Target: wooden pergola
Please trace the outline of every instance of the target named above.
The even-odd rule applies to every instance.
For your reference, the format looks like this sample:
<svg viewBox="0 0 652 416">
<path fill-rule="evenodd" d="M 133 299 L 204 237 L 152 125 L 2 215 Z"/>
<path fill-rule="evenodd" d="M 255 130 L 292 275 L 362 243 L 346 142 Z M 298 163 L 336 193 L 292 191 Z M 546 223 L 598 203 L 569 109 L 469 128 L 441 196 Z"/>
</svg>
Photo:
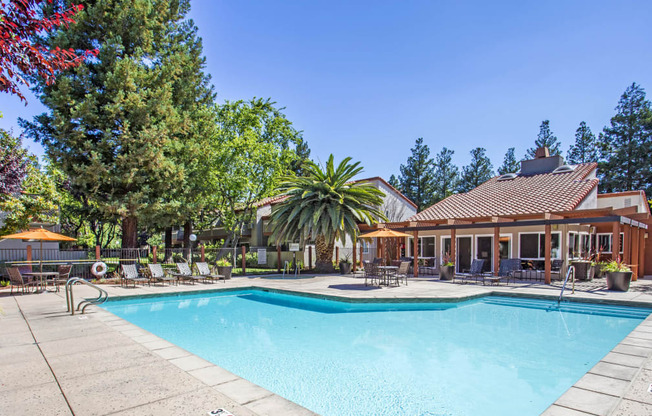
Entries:
<svg viewBox="0 0 652 416">
<path fill-rule="evenodd" d="M 545 235 L 544 249 L 545 253 L 545 284 L 551 284 L 551 258 L 552 226 L 567 224 L 591 226 L 594 234 L 611 232 L 612 236 L 612 253 L 620 253 L 620 233 L 624 233 L 623 246 L 623 255 L 621 261 L 631 266 L 634 272 L 633 280 L 644 275 L 645 252 L 645 236 L 650 220 L 650 213 L 636 213 L 636 207 L 619 209 L 605 208 L 567 211 L 536 214 L 520 215 L 465 218 L 452 218 L 444 220 L 388 223 L 383 226 L 413 235 L 414 276 L 418 278 L 418 240 L 420 232 L 450 230 L 451 245 L 450 249 L 451 255 L 455 259 L 456 247 L 456 230 L 473 229 L 493 229 L 493 274 L 498 276 L 499 266 L 499 244 L 500 230 L 504 228 L 532 226 L 543 226 Z"/>
</svg>

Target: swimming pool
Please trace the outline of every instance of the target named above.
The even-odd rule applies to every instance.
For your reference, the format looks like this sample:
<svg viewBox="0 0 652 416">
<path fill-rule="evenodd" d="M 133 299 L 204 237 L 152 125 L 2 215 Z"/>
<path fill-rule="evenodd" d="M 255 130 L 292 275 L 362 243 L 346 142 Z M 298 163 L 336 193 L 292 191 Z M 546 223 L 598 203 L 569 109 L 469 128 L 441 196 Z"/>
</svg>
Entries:
<svg viewBox="0 0 652 416">
<path fill-rule="evenodd" d="M 538 415 L 570 387 L 646 317 L 651 310 L 586 304 L 563 304 L 559 310 L 554 302 L 530 299 L 489 297 L 456 303 L 349 303 L 254 290 L 243 290 L 110 301 L 104 305 L 105 309 L 175 344 L 244 378 L 322 415 Z"/>
</svg>

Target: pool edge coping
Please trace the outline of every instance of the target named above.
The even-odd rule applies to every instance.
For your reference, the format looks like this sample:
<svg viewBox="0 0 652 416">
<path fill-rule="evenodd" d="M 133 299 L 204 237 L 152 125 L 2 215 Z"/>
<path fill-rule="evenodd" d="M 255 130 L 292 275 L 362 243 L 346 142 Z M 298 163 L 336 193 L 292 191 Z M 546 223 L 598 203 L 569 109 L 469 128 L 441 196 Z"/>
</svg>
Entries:
<svg viewBox="0 0 652 416">
<path fill-rule="evenodd" d="M 652 330 L 652 312 L 647 317 L 575 383 L 555 400 L 541 415 L 558 415 L 564 412 L 580 412 L 588 415 L 609 416 L 614 415 L 635 381 L 648 361 L 652 358 L 652 341 L 646 346 L 638 345 L 630 339 L 634 333 L 643 327 Z M 498 296 L 544 300 L 558 300 L 557 296 L 541 294 L 518 293 L 493 290 L 487 292 L 467 295 L 432 298 L 428 297 L 419 298 L 411 297 L 375 297 L 359 298 L 324 294 L 307 291 L 291 290 L 250 285 L 251 286 L 190 290 L 175 292 L 112 296 L 110 300 L 139 299 L 238 291 L 255 290 L 351 303 L 451 303 L 479 299 L 491 296 Z M 191 372 L 180 367 L 173 361 L 179 357 L 169 358 L 161 357 L 212 388 L 235 381 L 241 380 L 269 393 L 262 398 L 253 400 L 241 405 L 251 410 L 248 405 L 262 399 L 272 397 L 300 408 L 303 414 L 318 415 L 318 414 L 290 400 L 268 390 L 232 373 L 213 363 L 210 365 L 234 376 L 233 380 L 211 386 Z M 627 382 L 620 391 L 611 394 L 605 393 L 598 388 L 592 389 L 580 384 L 587 374 Z M 607 299 L 581 297 L 564 298 L 564 302 L 598 304 L 610 306 L 625 306 L 652 309 L 650 303 L 627 300 Z M 643 358 L 639 366 L 635 367 L 604 361 L 611 353 L 638 356 Z M 581 400 L 581 396 L 589 394 L 595 400 L 601 398 L 611 402 L 605 412 L 597 412 Z M 608 375 L 599 367 L 606 366 L 616 366 L 634 370 L 628 380 Z M 104 308 L 99 309 L 146 332 L 150 335 L 172 344 L 174 348 L 185 351 L 188 356 L 205 361 L 204 359 L 112 313 Z M 627 350 L 629 346 L 646 350 L 646 355 L 624 354 L 616 350 Z M 136 342 L 142 345 L 146 343 L 135 339 L 139 336 L 129 336 Z"/>
</svg>

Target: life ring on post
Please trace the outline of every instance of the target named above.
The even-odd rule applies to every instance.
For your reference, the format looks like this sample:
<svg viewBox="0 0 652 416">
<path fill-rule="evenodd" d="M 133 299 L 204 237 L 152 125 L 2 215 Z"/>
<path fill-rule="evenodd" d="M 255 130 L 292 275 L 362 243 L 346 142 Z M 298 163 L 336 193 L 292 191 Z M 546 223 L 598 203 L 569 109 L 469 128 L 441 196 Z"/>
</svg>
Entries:
<svg viewBox="0 0 652 416">
<path fill-rule="evenodd" d="M 105 275 L 108 269 L 106 263 L 99 261 L 101 262 L 96 262 L 92 265 L 91 269 L 91 273 L 98 278 L 100 278 Z"/>
</svg>

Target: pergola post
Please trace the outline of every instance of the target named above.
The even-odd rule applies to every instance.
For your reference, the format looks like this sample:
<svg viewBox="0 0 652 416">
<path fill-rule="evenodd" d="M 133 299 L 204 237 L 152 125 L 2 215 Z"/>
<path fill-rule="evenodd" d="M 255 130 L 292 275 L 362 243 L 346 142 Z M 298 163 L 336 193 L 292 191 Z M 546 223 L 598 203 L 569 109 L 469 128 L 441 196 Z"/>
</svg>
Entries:
<svg viewBox="0 0 652 416">
<path fill-rule="evenodd" d="M 613 223 L 612 234 L 612 260 L 617 260 L 620 254 L 620 222 L 615 222 Z"/>
<path fill-rule="evenodd" d="M 545 240 L 544 244 L 545 256 L 545 284 L 551 284 L 551 228 L 551 224 L 545 224 Z"/>
<path fill-rule="evenodd" d="M 638 265 L 638 277 L 644 278 L 645 256 L 645 229 L 639 227 L 638 234 L 639 242 Z"/>
<path fill-rule="evenodd" d="M 352 271 L 355 273 L 357 269 L 357 249 L 356 251 L 357 242 L 356 238 L 353 238 L 353 242 L 352 259 Z"/>
<path fill-rule="evenodd" d="M 455 264 L 454 268 L 454 272 L 458 271 L 457 267 L 456 244 L 456 229 L 452 227 L 451 232 L 451 246 L 450 251 L 451 261 Z"/>
<path fill-rule="evenodd" d="M 32 262 L 33 260 L 32 247 L 31 245 L 27 245 L 26 250 L 26 259 L 30 269 L 31 272 L 32 270 Z"/>
<path fill-rule="evenodd" d="M 412 248 L 413 254 L 413 273 L 414 277 L 418 277 L 418 231 L 414 231 L 413 246 L 413 250 Z"/>
<path fill-rule="evenodd" d="M 277 245 L 277 272 L 280 273 L 281 273 L 281 249 L 280 245 Z"/>
<path fill-rule="evenodd" d="M 337 264 L 339 263 L 340 255 L 340 250 L 339 246 L 336 246 L 335 249 L 335 263 Z"/>
<path fill-rule="evenodd" d="M 156 264 L 157 262 L 157 246 L 154 245 L 152 248 L 153 263 Z"/>
<path fill-rule="evenodd" d="M 500 247 L 499 243 L 500 233 L 500 227 L 496 226 L 494 229 L 493 248 L 493 272 L 494 276 L 498 276 L 499 270 L 500 253 L 499 251 Z"/>
<path fill-rule="evenodd" d="M 361 242 L 359 249 L 359 256 L 360 266 L 363 267 L 363 245 Z"/>
</svg>

